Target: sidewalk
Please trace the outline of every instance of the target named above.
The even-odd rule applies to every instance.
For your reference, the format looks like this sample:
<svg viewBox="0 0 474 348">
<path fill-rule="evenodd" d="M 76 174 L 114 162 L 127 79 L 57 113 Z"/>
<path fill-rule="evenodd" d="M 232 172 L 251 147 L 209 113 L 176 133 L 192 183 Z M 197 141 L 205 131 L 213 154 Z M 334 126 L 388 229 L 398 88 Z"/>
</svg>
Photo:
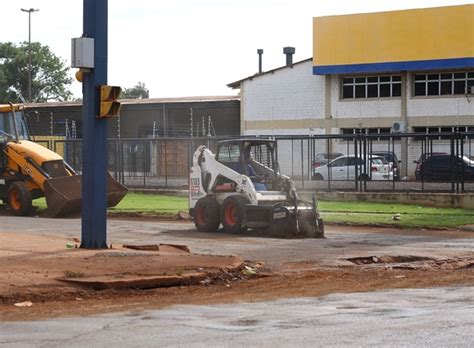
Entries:
<svg viewBox="0 0 474 348">
<path fill-rule="evenodd" d="M 58 236 L 5 233 L 0 233 L 0 304 L 37 299 L 45 299 L 72 293 L 84 288 L 97 290 L 101 289 L 148 288 L 167 286 L 195 284 L 224 272 L 235 272 L 243 266 L 243 258 L 235 256 L 200 255 L 188 251 L 186 246 L 178 246 L 165 244 L 148 246 L 147 250 L 133 250 L 120 245 L 113 245 L 111 249 L 103 250 L 87 250 L 78 248 L 81 241 Z"/>
</svg>

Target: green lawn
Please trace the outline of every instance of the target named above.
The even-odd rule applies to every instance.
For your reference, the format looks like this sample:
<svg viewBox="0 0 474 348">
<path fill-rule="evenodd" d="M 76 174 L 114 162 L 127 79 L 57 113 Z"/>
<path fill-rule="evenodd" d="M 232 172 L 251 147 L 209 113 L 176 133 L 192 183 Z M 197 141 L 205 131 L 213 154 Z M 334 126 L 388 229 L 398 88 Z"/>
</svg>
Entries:
<svg viewBox="0 0 474 348">
<path fill-rule="evenodd" d="M 318 204 L 323 218 L 328 222 L 339 222 L 361 224 L 384 224 L 407 227 L 456 227 L 468 224 L 474 224 L 474 210 L 449 208 L 442 208 L 424 207 L 417 205 L 412 205 L 389 203 L 351 202 L 327 201 L 322 201 Z M 393 220 L 394 214 L 400 214 L 400 220 Z"/>
<path fill-rule="evenodd" d="M 468 224 L 474 224 L 474 210 L 424 207 L 416 205 L 411 205 L 387 203 L 320 201 L 319 206 L 323 219 L 327 222 L 332 222 L 360 224 L 377 224 L 396 225 L 404 227 L 456 227 Z M 188 198 L 184 197 L 151 194 L 133 193 L 128 193 L 118 206 L 109 209 L 109 214 L 122 213 L 168 216 L 174 216 L 180 211 L 188 211 Z M 46 209 L 45 199 L 34 200 L 35 205 L 41 209 Z M 393 219 L 394 214 L 400 214 L 400 221 Z"/>
</svg>

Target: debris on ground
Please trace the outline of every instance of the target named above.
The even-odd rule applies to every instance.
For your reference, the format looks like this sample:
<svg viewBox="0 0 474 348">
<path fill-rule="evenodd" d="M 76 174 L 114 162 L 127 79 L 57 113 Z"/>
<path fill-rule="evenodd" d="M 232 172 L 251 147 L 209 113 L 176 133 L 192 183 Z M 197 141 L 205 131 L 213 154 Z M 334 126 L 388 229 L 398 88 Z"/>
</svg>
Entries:
<svg viewBox="0 0 474 348">
<path fill-rule="evenodd" d="M 245 265 L 243 271 L 242 269 L 242 274 L 243 274 L 247 276 L 252 276 L 257 274 L 257 273 L 256 269 L 249 266 Z"/>
<path fill-rule="evenodd" d="M 191 217 L 189 213 L 185 211 L 179 211 L 177 215 L 178 219 L 183 220 L 191 220 Z"/>
<path fill-rule="evenodd" d="M 30 301 L 25 301 L 23 302 L 15 303 L 14 306 L 19 307 L 29 307 L 33 305 L 34 304 Z"/>
</svg>

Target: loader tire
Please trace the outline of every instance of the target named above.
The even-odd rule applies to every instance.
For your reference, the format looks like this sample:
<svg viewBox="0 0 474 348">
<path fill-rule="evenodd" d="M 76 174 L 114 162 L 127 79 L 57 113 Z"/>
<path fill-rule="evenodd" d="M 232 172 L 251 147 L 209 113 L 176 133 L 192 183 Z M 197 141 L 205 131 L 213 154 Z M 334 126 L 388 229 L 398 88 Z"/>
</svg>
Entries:
<svg viewBox="0 0 474 348">
<path fill-rule="evenodd" d="M 32 209 L 32 198 L 31 193 L 26 186 L 24 182 L 20 181 L 17 181 L 12 183 L 9 187 L 8 194 L 8 202 L 10 210 L 12 210 L 15 215 L 20 216 L 26 216 L 30 214 Z"/>
<path fill-rule="evenodd" d="M 194 214 L 193 212 L 195 227 L 201 232 L 216 232 L 220 224 L 219 204 L 214 198 L 206 197 L 199 200 L 198 201 L 194 209 Z"/>
<path fill-rule="evenodd" d="M 222 205 L 221 210 L 221 219 L 224 229 L 225 233 L 238 233 L 243 232 L 244 228 L 243 224 L 245 216 L 245 204 L 248 204 L 249 202 L 246 198 L 239 196 L 230 196 L 225 199 Z"/>
</svg>

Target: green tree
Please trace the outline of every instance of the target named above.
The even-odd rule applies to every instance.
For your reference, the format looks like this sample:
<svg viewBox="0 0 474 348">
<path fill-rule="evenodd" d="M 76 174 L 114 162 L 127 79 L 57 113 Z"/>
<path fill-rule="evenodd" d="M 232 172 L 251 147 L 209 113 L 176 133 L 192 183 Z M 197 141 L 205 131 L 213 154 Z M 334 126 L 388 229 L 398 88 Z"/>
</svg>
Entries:
<svg viewBox="0 0 474 348">
<path fill-rule="evenodd" d="M 145 87 L 145 83 L 142 82 L 138 82 L 134 87 L 130 88 L 125 88 L 122 92 L 120 98 L 125 99 L 148 99 L 149 97 L 149 90 Z"/>
<path fill-rule="evenodd" d="M 32 102 L 45 102 L 51 100 L 56 100 L 61 101 L 68 100 L 73 96 L 68 87 L 72 82 L 72 78 L 68 76 L 69 69 L 66 65 L 65 62 L 51 52 L 48 46 L 44 46 L 37 42 L 31 43 L 31 59 L 32 67 L 31 71 L 32 81 Z M 28 68 L 29 46 L 27 42 L 23 42 L 18 46 L 10 42 L 0 43 L 0 102 L 3 103 L 10 101 L 16 102 L 21 100 L 20 95 L 26 98 L 28 94 Z"/>
</svg>

